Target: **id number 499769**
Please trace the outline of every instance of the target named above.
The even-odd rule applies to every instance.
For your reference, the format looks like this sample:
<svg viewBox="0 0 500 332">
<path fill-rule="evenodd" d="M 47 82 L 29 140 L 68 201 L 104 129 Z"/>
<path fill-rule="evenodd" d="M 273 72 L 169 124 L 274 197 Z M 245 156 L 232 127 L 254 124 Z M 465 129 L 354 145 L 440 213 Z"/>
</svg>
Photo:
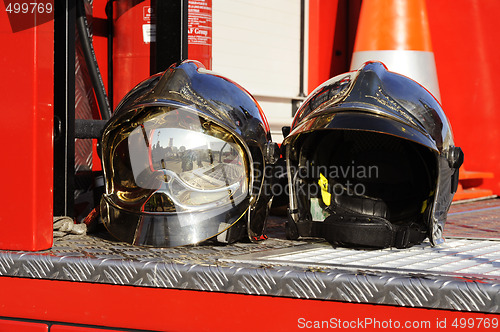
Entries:
<svg viewBox="0 0 500 332">
<path fill-rule="evenodd" d="M 35 13 L 42 14 L 50 14 L 53 10 L 53 6 L 51 2 L 39 2 L 33 1 L 35 2 L 9 2 L 6 7 L 6 11 L 10 14 L 37 14 Z"/>
<path fill-rule="evenodd" d="M 452 323 L 451 326 L 454 328 L 461 328 L 459 329 L 467 328 L 471 329 L 472 328 L 494 328 L 494 329 L 498 328 L 499 324 L 499 319 L 495 317 L 491 318 L 474 318 L 470 317 L 472 318 L 455 318 Z"/>
</svg>

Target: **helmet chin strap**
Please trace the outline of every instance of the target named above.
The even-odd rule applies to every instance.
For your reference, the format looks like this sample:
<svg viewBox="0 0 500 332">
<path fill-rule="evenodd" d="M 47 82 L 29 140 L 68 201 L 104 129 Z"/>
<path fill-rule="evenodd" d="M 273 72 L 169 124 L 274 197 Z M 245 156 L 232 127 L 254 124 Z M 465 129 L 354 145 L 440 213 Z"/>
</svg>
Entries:
<svg viewBox="0 0 500 332">
<path fill-rule="evenodd" d="M 358 247 L 381 248 L 395 247 L 396 248 L 407 248 L 420 243 L 427 237 L 427 230 L 421 223 L 409 222 L 402 224 L 398 224 L 392 223 L 384 217 L 373 215 L 362 214 L 342 207 L 333 202 L 328 209 L 333 212 L 321 224 L 318 230 L 327 241 L 333 244 Z M 364 210 L 372 210 L 375 214 L 382 211 L 379 200 L 372 200 L 373 206 L 367 207 L 365 198 L 364 203 L 365 203 Z"/>
<path fill-rule="evenodd" d="M 387 207 L 383 201 L 365 196 L 361 197 L 351 197 L 347 199 L 338 195 L 331 195 L 331 202 L 327 208 L 330 214 L 323 222 L 313 221 L 307 217 L 292 223 L 297 234 L 296 238 L 300 236 L 325 238 L 329 242 L 335 245 L 366 248 L 386 248 L 390 247 L 401 248 L 407 248 L 420 243 L 427 237 L 427 230 L 424 224 L 410 221 L 403 223 L 392 223 L 387 219 Z"/>
<path fill-rule="evenodd" d="M 407 248 L 420 243 L 427 237 L 427 229 L 422 225 L 414 222 L 402 225 L 394 224 L 382 217 L 368 216 L 350 211 L 341 214 L 337 213 L 333 213 L 322 222 L 302 221 L 295 224 L 297 231 L 300 236 L 325 238 L 329 242 L 334 245 L 362 248 L 386 248 L 390 247 L 401 248 Z"/>
<path fill-rule="evenodd" d="M 411 223 L 407 225 L 400 225 L 394 224 L 383 218 L 379 217 L 371 217 L 364 215 L 352 213 L 343 215 L 333 214 L 326 218 L 321 225 L 322 236 L 328 241 L 333 244 L 358 247 L 381 248 L 393 247 L 400 248 L 407 248 L 420 243 L 427 237 L 427 231 L 419 223 Z"/>
<path fill-rule="evenodd" d="M 387 204 L 381 199 L 370 197 L 365 195 L 359 196 L 352 192 L 342 186 L 344 195 L 339 195 L 331 194 L 331 200 L 327 208 L 330 214 L 321 225 L 318 230 L 326 240 L 333 244 L 347 246 L 378 248 L 385 248 L 389 247 L 402 248 L 407 248 L 422 242 L 427 236 L 427 230 L 425 226 L 420 223 L 409 220 L 397 223 L 389 222 L 389 210 Z M 337 181 L 336 186 L 342 185 Z"/>
</svg>

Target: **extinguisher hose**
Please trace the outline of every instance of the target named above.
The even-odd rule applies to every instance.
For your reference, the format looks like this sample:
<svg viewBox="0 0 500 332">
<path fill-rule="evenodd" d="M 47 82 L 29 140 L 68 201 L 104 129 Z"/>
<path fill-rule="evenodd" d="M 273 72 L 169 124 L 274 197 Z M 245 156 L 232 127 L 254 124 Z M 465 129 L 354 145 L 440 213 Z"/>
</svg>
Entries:
<svg viewBox="0 0 500 332">
<path fill-rule="evenodd" d="M 100 72 L 92 43 L 88 26 L 85 10 L 84 0 L 78 0 L 76 3 L 76 24 L 80 37 L 81 44 L 85 60 L 90 76 L 96 97 L 102 119 L 107 120 L 111 117 L 111 110 L 102 78 Z"/>
</svg>

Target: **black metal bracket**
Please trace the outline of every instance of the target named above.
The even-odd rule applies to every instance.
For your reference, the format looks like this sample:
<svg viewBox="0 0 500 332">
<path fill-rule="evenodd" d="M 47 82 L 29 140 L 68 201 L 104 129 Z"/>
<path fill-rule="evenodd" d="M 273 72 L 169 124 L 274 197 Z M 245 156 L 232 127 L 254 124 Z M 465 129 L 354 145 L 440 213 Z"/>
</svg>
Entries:
<svg viewBox="0 0 500 332">
<path fill-rule="evenodd" d="M 54 7 L 55 12 L 54 21 L 54 122 L 55 126 L 54 147 L 54 215 L 59 216 L 65 215 L 72 217 L 74 213 L 74 171 L 75 153 L 74 138 L 75 106 L 75 21 L 76 15 L 75 2 L 71 0 L 55 0 Z"/>
<path fill-rule="evenodd" d="M 164 71 L 174 63 L 179 62 L 188 58 L 188 0 L 174 0 L 168 1 L 156 0 L 156 39 L 154 68 L 151 68 L 151 74 Z"/>
</svg>

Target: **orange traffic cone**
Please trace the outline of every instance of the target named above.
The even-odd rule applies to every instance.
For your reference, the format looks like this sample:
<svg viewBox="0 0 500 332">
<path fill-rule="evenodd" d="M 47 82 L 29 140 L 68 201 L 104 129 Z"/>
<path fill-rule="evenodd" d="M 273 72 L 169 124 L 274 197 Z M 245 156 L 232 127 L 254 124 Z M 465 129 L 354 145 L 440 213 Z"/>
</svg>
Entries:
<svg viewBox="0 0 500 332">
<path fill-rule="evenodd" d="M 364 0 L 362 4 L 351 65 L 351 70 L 356 70 L 365 62 L 374 60 L 383 62 L 389 70 L 409 77 L 421 84 L 440 101 L 440 96 L 434 57 L 432 50 L 425 0 Z"/>
<path fill-rule="evenodd" d="M 364 63 L 368 61 L 382 61 L 390 71 L 396 72 L 409 77 L 420 83 L 440 101 L 440 96 L 435 63 L 431 42 L 425 0 L 363 0 L 359 20 L 351 65 L 351 70 L 356 70 Z M 466 171 L 462 168 L 459 174 L 459 187 L 454 197 L 454 201 L 481 199 L 491 197 L 494 191 L 482 188 L 483 180 L 494 177 L 492 172 L 482 172 Z"/>
</svg>

